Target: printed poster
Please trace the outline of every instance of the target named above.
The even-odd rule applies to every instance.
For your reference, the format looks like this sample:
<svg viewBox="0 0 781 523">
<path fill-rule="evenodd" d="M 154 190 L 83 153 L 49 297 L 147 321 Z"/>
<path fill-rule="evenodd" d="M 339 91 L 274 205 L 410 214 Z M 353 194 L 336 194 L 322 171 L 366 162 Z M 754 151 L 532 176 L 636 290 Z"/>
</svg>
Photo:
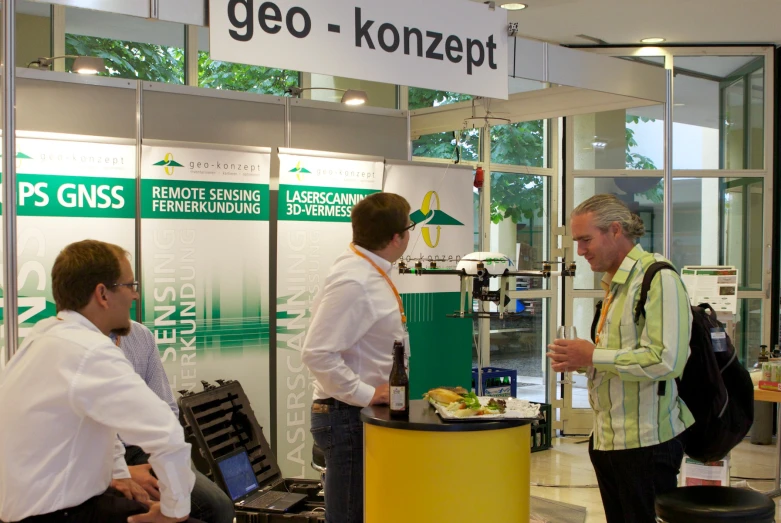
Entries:
<svg viewBox="0 0 781 523">
<path fill-rule="evenodd" d="M 336 258 L 349 248 L 352 237 L 350 214 L 353 206 L 367 196 L 382 189 L 383 165 L 380 159 L 353 157 L 342 158 L 321 153 L 280 149 L 280 164 L 278 221 L 277 277 L 277 442 L 275 450 L 283 477 L 315 477 L 316 473 L 310 468 L 312 440 L 309 430 L 313 378 L 301 361 L 301 352 L 311 317 L 311 306 Z"/>
<path fill-rule="evenodd" d="M 387 161 L 384 191 L 396 193 L 405 197 L 411 206 L 410 219 L 418 225 L 411 232 L 410 241 L 402 260 L 412 269 L 419 260 L 427 270 L 434 261 L 437 269 L 455 269 L 458 262 L 463 256 L 473 251 L 474 239 L 473 169 L 451 166 L 437 166 L 421 163 Z M 459 309 L 460 291 L 459 275 L 415 274 L 401 274 L 394 269 L 393 280 L 403 298 L 410 336 L 410 397 L 418 398 L 429 389 L 440 386 L 462 386 L 470 391 L 472 356 L 472 318 L 455 318 L 447 317 Z M 467 305 L 471 303 L 471 287 Z"/>
<path fill-rule="evenodd" d="M 136 167 L 136 150 L 132 141 L 119 139 L 113 142 L 100 138 L 67 136 L 49 133 L 26 137 L 21 132 L 16 141 L 17 207 L 17 246 L 19 344 L 23 341 L 36 322 L 56 314 L 51 287 L 51 271 L 55 258 L 66 245 L 87 238 L 119 244 L 135 257 Z"/>
<path fill-rule="evenodd" d="M 171 386 L 176 391 L 201 391 L 202 379 L 214 385 L 217 379 L 240 380 L 261 426 L 269 427 L 269 364 L 268 351 L 269 329 L 268 299 L 269 190 L 270 149 L 145 141 L 142 150 L 141 186 L 143 323 L 154 333 Z"/>
</svg>

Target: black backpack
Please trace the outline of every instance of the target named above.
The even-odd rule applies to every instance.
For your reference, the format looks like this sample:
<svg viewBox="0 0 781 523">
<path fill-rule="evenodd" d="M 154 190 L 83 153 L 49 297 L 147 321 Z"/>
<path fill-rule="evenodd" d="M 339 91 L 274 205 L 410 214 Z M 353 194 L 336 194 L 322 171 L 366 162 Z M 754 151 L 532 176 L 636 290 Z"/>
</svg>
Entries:
<svg viewBox="0 0 781 523">
<path fill-rule="evenodd" d="M 676 378 L 679 395 L 695 418 L 695 424 L 687 430 L 685 454 L 698 461 L 707 462 L 720 460 L 745 437 L 753 422 L 753 384 L 749 373 L 740 363 L 733 345 L 722 324 L 718 321 L 716 313 L 708 303 L 692 306 L 692 325 L 689 356 L 681 378 Z M 655 262 L 646 270 L 641 288 L 641 293 L 635 311 L 634 321 L 638 323 L 641 315 L 646 316 L 644 308 L 651 282 L 658 271 L 665 269 L 676 270 L 668 262 Z M 657 394 L 663 397 L 666 393 L 666 381 L 659 381 Z M 592 340 L 601 308 L 600 301 L 592 327 Z M 719 351 L 714 350 L 714 338 Z"/>
</svg>

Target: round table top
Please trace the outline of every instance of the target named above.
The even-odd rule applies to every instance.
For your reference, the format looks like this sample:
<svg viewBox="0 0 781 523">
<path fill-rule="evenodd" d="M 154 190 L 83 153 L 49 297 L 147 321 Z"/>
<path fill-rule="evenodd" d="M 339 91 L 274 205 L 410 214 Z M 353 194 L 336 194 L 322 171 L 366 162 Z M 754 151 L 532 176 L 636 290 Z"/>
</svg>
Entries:
<svg viewBox="0 0 781 523">
<path fill-rule="evenodd" d="M 427 400 L 410 400 L 410 408 L 409 419 L 400 419 L 390 418 L 389 406 L 370 406 L 361 410 L 361 418 L 364 423 L 393 429 L 438 432 L 466 432 L 505 429 L 531 424 L 534 420 L 528 419 L 505 419 L 489 421 L 480 420 L 476 421 L 443 421 Z"/>
</svg>

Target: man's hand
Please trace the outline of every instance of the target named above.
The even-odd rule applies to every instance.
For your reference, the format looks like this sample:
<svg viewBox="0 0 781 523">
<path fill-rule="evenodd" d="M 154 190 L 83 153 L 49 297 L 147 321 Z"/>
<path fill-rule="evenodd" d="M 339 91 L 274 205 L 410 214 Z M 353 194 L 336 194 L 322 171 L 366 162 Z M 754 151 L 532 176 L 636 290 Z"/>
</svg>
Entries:
<svg viewBox="0 0 781 523">
<path fill-rule="evenodd" d="M 583 367 L 591 367 L 593 364 L 593 353 L 596 346 L 587 340 L 581 339 L 568 340 L 564 339 L 557 339 L 546 347 L 551 351 L 546 354 L 552 363 L 551 367 L 556 372 L 571 372 Z"/>
<path fill-rule="evenodd" d="M 134 500 L 148 505 L 150 501 L 149 494 L 131 478 L 126 478 L 122 479 L 113 479 L 110 486 L 122 493 L 127 499 Z"/>
<path fill-rule="evenodd" d="M 151 503 L 149 512 L 128 517 L 128 523 L 174 523 L 186 521 L 189 517 L 189 515 L 181 518 L 171 518 L 166 516 L 161 513 L 159 503 Z"/>
<path fill-rule="evenodd" d="M 387 405 L 389 402 L 389 383 L 384 383 L 375 389 L 375 392 L 371 401 L 369 405 Z"/>
<path fill-rule="evenodd" d="M 143 465 L 129 466 L 128 468 L 131 475 L 131 479 L 140 486 L 148 493 L 151 500 L 156 501 L 160 501 L 160 495 L 158 481 L 151 473 L 152 467 L 148 463 Z"/>
</svg>

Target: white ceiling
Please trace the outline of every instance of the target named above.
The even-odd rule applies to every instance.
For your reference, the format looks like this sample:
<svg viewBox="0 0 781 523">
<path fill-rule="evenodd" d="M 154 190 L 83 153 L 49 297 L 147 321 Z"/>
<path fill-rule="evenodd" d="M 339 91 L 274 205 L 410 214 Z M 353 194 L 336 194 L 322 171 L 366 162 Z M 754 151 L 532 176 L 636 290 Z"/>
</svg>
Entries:
<svg viewBox="0 0 781 523">
<path fill-rule="evenodd" d="M 588 44 L 592 43 L 575 35 L 583 34 L 603 40 L 610 44 L 638 44 L 641 39 L 649 37 L 663 37 L 670 43 L 781 43 L 781 2 L 777 0 L 518 0 L 528 5 L 528 9 L 508 12 L 508 20 L 519 22 L 519 35 L 564 44 Z"/>
<path fill-rule="evenodd" d="M 582 33 L 600 39 L 610 44 L 639 44 L 639 39 L 655 36 L 665 37 L 668 43 L 781 43 L 781 1 L 777 0 L 521 0 L 529 6 L 526 10 L 508 12 L 508 20 L 519 22 L 519 34 L 546 41 L 565 44 L 588 44 L 593 43 L 575 36 Z M 18 0 L 18 12 L 40 16 L 48 16 L 50 4 Z"/>
</svg>

